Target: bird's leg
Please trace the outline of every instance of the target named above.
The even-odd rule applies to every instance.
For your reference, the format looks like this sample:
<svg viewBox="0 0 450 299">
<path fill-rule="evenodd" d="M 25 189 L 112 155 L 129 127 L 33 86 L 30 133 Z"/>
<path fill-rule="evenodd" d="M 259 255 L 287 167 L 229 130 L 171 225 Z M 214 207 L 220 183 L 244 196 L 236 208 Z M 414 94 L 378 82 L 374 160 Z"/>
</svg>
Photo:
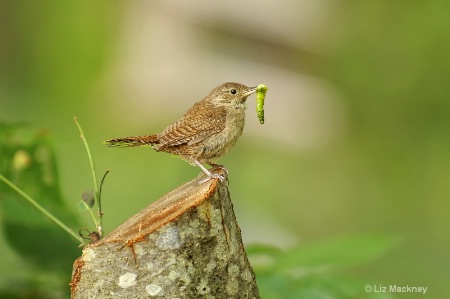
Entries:
<svg viewBox="0 0 450 299">
<path fill-rule="evenodd" d="M 228 175 L 228 170 L 223 166 L 225 165 L 221 165 L 213 163 L 208 163 L 208 165 L 209 165 L 213 168 L 220 169 L 224 170 Z"/>
<path fill-rule="evenodd" d="M 199 162 L 198 162 L 195 158 L 194 163 L 202 169 L 202 171 L 209 177 L 199 182 L 199 184 L 202 184 L 212 179 L 218 179 L 222 182 L 223 182 L 225 178 L 221 175 L 216 173 L 212 173 L 208 170 Z"/>
</svg>

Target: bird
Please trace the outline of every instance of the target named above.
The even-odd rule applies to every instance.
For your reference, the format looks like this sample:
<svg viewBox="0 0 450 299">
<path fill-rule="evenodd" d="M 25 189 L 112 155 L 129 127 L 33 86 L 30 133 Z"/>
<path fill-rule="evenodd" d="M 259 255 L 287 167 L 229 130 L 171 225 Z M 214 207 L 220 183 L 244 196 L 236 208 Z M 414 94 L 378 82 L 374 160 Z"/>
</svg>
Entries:
<svg viewBox="0 0 450 299">
<path fill-rule="evenodd" d="M 217 160 L 225 156 L 236 143 L 243 131 L 245 120 L 246 101 L 249 96 L 256 92 L 257 86 L 251 87 L 235 82 L 227 82 L 216 87 L 204 98 L 196 103 L 180 118 L 161 132 L 157 134 L 109 139 L 103 142 L 108 146 L 115 147 L 130 147 L 149 146 L 158 152 L 164 152 L 178 156 L 192 165 L 200 167 L 207 177 L 201 183 L 214 179 L 225 180 L 224 176 L 213 170 L 222 169 L 228 172 L 223 165 L 216 164 Z M 212 166 L 210 170 L 204 167 L 203 163 Z"/>
</svg>

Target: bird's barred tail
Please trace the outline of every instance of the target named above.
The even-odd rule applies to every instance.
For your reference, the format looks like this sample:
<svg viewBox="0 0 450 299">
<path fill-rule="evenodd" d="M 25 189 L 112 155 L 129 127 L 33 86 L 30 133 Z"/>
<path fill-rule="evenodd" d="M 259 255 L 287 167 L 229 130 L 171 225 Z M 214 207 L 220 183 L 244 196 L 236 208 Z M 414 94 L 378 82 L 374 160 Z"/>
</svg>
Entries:
<svg viewBox="0 0 450 299">
<path fill-rule="evenodd" d="M 111 139 L 102 142 L 108 146 L 115 147 L 129 147 L 148 146 L 152 146 L 159 143 L 158 140 L 157 135 L 146 135 L 144 136 L 139 136 L 127 137 Z"/>
</svg>

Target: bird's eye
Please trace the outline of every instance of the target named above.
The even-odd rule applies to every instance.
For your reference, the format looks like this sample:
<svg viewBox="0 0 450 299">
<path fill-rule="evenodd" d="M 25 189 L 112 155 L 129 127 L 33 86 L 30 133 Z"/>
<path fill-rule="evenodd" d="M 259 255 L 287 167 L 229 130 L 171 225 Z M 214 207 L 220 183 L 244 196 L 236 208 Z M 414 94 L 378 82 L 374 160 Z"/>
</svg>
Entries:
<svg viewBox="0 0 450 299">
<path fill-rule="evenodd" d="M 232 89 L 230 90 L 231 94 L 236 94 L 236 89 Z"/>
</svg>

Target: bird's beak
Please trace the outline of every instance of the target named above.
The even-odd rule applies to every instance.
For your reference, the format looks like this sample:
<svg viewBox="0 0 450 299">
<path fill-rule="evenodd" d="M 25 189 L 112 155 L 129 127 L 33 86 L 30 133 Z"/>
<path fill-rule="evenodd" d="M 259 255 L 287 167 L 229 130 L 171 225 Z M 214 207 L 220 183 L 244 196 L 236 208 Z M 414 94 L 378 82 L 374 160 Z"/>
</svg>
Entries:
<svg viewBox="0 0 450 299">
<path fill-rule="evenodd" d="M 249 87 L 247 91 L 244 92 L 243 97 L 247 97 L 252 94 L 256 92 L 257 86 L 253 86 L 255 87 Z"/>
</svg>

